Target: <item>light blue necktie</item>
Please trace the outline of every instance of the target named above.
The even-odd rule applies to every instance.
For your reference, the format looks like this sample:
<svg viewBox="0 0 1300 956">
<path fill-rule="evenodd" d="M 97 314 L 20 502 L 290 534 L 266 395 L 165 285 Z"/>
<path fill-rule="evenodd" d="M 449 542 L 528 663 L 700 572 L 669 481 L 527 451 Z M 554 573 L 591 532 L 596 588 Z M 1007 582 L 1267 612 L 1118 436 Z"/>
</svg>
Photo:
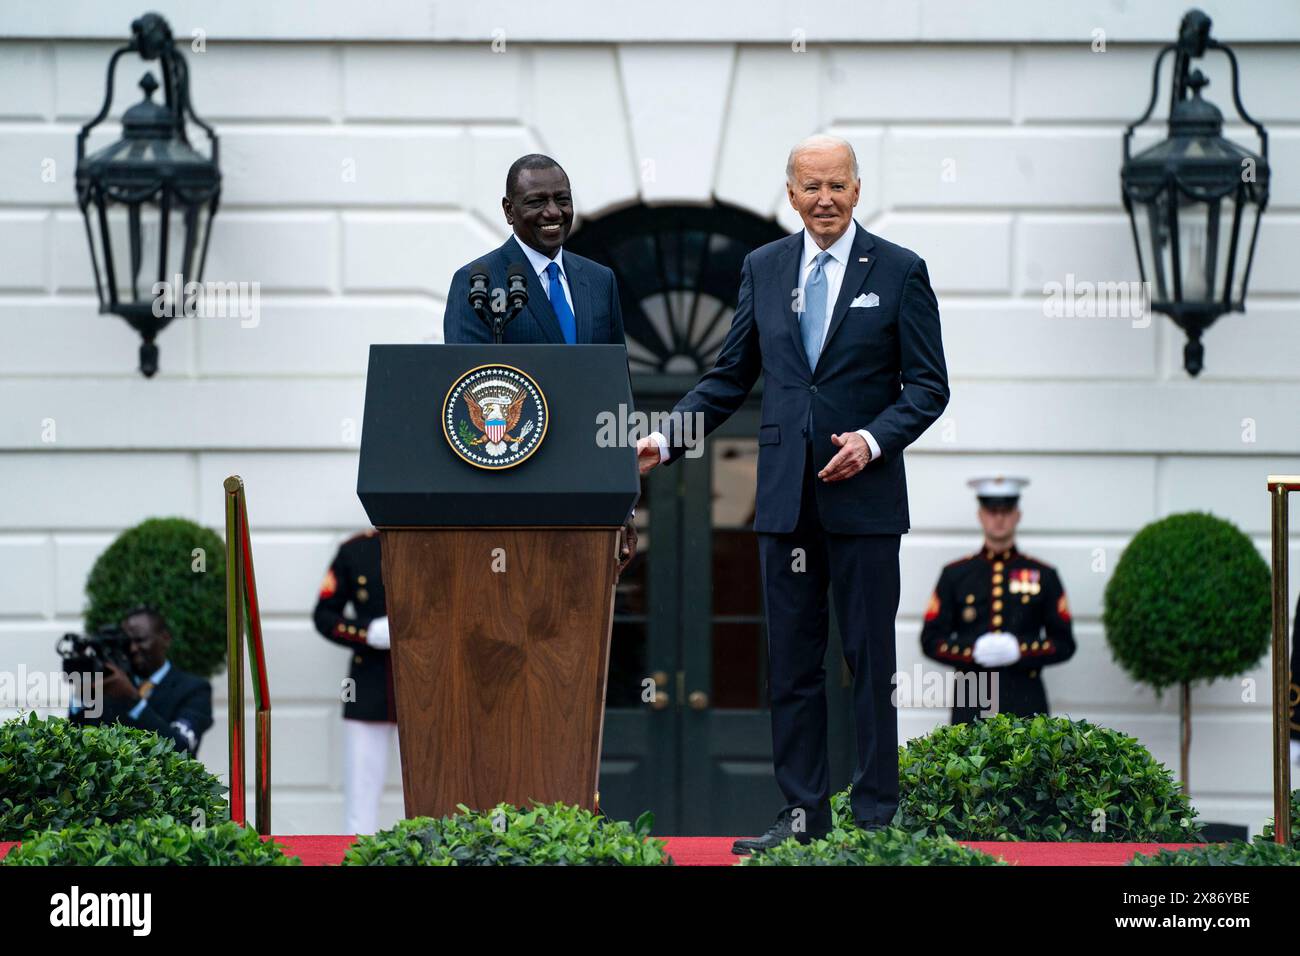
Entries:
<svg viewBox="0 0 1300 956">
<path fill-rule="evenodd" d="M 826 307 L 828 291 L 824 265 L 831 258 L 828 252 L 822 251 L 814 259 L 812 271 L 805 283 L 804 292 L 804 309 L 801 319 L 801 335 L 810 368 L 815 368 L 822 346 L 826 315 Z"/>
<path fill-rule="evenodd" d="M 560 325 L 566 343 L 573 345 L 576 341 L 576 323 L 574 314 L 565 295 L 563 285 L 560 280 L 558 264 L 552 261 L 547 267 L 547 272 L 549 279 L 549 298 Z"/>
</svg>

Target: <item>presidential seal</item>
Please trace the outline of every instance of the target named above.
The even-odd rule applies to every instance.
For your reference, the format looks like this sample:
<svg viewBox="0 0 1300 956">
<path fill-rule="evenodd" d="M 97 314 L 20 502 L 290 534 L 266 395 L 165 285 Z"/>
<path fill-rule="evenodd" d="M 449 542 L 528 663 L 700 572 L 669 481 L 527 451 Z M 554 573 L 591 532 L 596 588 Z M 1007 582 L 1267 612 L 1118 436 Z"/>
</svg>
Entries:
<svg viewBox="0 0 1300 956">
<path fill-rule="evenodd" d="M 442 417 L 443 430 L 448 443 L 457 456 L 475 466 L 490 470 L 504 470 L 520 464 L 535 452 L 545 436 L 549 416 L 545 397 L 536 383 L 528 374 L 512 366 L 492 364 L 477 367 L 466 372 L 453 383 L 445 399 Z"/>
</svg>

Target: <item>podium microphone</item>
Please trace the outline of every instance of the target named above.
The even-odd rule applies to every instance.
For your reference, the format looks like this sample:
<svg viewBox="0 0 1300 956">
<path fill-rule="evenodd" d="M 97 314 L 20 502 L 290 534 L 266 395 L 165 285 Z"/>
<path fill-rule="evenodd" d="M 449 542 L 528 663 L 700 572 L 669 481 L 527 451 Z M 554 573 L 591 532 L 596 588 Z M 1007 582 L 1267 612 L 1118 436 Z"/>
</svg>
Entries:
<svg viewBox="0 0 1300 956">
<path fill-rule="evenodd" d="M 508 266 L 507 275 L 509 316 L 507 322 L 514 318 L 526 305 L 528 300 L 527 281 L 527 271 L 524 265 L 518 262 L 513 262 Z"/>
<path fill-rule="evenodd" d="M 468 300 L 471 307 L 480 320 L 491 328 L 493 322 L 488 310 L 489 298 L 489 270 L 487 264 L 484 260 L 478 260 L 470 265 L 469 289 Z"/>
</svg>

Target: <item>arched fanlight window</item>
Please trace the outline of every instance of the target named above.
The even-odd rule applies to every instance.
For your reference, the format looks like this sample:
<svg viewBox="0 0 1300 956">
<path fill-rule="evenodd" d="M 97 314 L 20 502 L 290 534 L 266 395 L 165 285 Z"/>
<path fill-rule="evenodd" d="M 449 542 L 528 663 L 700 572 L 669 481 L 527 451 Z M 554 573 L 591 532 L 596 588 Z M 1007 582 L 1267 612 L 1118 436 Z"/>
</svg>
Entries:
<svg viewBox="0 0 1300 956">
<path fill-rule="evenodd" d="M 729 329 L 736 304 L 743 258 L 756 247 L 788 235 L 777 223 L 732 206 L 716 203 L 710 206 L 632 206 L 583 223 L 567 241 L 565 248 L 606 265 L 616 272 L 631 370 L 635 373 L 699 373 L 711 367 Z"/>
</svg>

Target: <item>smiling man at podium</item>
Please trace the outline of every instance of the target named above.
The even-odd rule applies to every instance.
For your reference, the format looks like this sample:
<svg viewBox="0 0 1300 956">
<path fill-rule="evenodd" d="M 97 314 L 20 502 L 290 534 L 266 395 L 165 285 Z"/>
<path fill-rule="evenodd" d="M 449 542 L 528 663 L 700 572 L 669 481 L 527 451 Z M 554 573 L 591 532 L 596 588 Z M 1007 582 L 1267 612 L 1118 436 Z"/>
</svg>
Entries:
<svg viewBox="0 0 1300 956">
<path fill-rule="evenodd" d="M 527 306 L 505 327 L 504 344 L 626 344 L 616 279 L 609 267 L 562 249 L 573 225 L 573 195 L 567 174 L 555 160 L 542 154 L 528 154 L 514 161 L 507 174 L 502 210 L 514 234 L 498 248 L 457 270 L 448 291 L 444 319 L 444 341 L 449 344 L 476 344 L 493 342 L 491 331 L 470 304 L 471 279 L 475 272 L 485 268 L 489 289 L 505 290 L 511 266 L 522 266 L 527 276 Z M 636 552 L 637 532 L 629 520 L 620 549 L 620 573 Z"/>
</svg>

